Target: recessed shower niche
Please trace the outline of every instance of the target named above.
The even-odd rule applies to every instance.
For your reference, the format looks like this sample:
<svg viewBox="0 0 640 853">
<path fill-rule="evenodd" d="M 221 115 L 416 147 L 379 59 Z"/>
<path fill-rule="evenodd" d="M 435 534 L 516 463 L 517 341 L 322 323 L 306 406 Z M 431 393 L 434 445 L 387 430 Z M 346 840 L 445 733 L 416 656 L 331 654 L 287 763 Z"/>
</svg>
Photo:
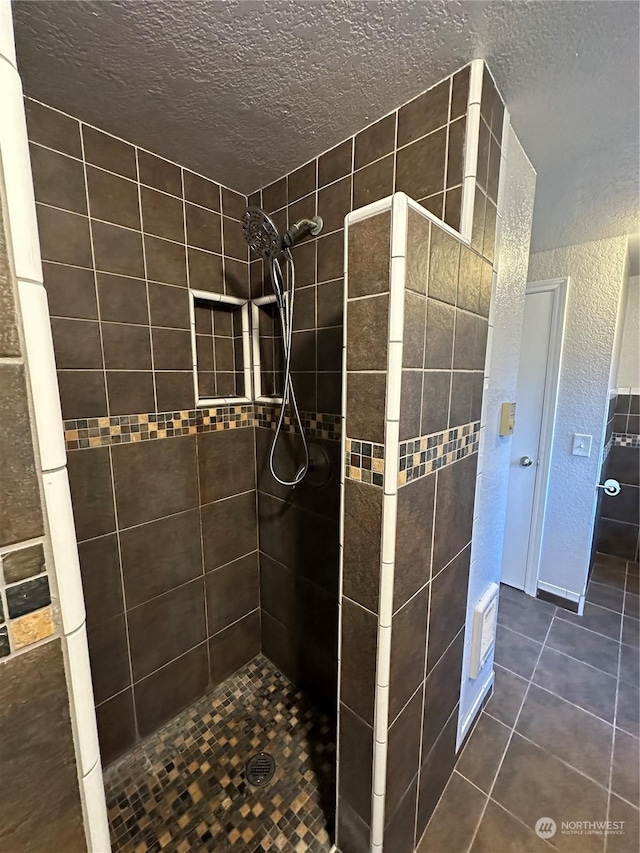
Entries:
<svg viewBox="0 0 640 853">
<path fill-rule="evenodd" d="M 282 328 L 275 294 L 252 300 L 252 340 L 254 393 L 256 402 L 277 402 L 281 400 L 283 392 L 284 374 Z"/>
<path fill-rule="evenodd" d="M 251 342 L 249 326 L 249 304 L 247 300 L 215 293 L 192 290 L 190 296 L 194 386 L 196 406 L 206 406 L 234 402 L 251 402 Z"/>
</svg>

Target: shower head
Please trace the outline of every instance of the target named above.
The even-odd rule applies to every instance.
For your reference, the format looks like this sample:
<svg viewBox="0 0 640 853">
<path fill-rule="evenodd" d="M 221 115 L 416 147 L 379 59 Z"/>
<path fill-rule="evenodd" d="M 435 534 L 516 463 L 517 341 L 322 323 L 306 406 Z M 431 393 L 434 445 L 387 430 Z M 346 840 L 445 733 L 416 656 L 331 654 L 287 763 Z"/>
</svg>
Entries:
<svg viewBox="0 0 640 853">
<path fill-rule="evenodd" d="M 260 257 L 267 259 L 275 259 L 281 254 L 283 246 L 282 241 L 276 226 L 270 217 L 258 207 L 249 207 L 243 215 L 242 222 L 243 234 L 251 249 Z"/>
</svg>

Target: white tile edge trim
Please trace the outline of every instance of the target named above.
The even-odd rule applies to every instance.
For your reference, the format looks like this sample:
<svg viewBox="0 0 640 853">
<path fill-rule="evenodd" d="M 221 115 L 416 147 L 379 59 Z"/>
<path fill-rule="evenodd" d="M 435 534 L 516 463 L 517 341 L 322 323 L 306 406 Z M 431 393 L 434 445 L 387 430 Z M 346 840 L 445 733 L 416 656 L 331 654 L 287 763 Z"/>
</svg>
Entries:
<svg viewBox="0 0 640 853">
<path fill-rule="evenodd" d="M 82 775 L 86 776 L 100 759 L 95 711 L 93 705 L 91 675 L 86 628 L 84 621 L 76 631 L 64 637 L 64 644 L 69 670 L 70 706 L 78 741 Z"/>
<path fill-rule="evenodd" d="M 110 853 L 111 849 L 107 812 L 104 791 L 101 763 L 99 759 L 92 769 L 81 778 L 81 797 L 89 846 L 91 853 Z"/>
<path fill-rule="evenodd" d="M 576 603 L 580 603 L 581 598 L 584 598 L 583 594 L 559 587 L 546 581 L 538 580 L 537 585 L 537 589 L 567 600 Z"/>
<path fill-rule="evenodd" d="M 0 0 L 0 58 L 4 59 L 15 68 L 17 66 L 15 46 L 13 38 L 13 30 L 11 4 L 10 0 Z"/>
</svg>

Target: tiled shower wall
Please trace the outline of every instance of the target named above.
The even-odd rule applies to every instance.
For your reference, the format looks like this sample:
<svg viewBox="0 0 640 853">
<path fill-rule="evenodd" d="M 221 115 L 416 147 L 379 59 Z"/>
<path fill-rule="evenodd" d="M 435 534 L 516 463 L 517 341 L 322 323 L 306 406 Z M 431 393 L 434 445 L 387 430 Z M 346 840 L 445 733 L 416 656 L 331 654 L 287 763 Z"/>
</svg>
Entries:
<svg viewBox="0 0 640 853">
<path fill-rule="evenodd" d="M 628 393 L 629 389 L 625 389 L 625 394 L 620 391 L 610 399 L 605 438 L 605 458 L 600 483 L 609 478 L 617 479 L 621 486 L 621 492 L 615 496 L 601 495 L 598 508 L 598 519 L 596 525 L 595 547 L 597 551 L 635 561 L 639 560 L 640 540 L 640 395 Z"/>
<path fill-rule="evenodd" d="M 103 762 L 107 763 L 254 656 L 260 648 L 253 411 L 245 406 L 194 410 L 188 288 L 248 297 L 248 253 L 238 220 L 246 204 L 245 197 L 38 103 L 26 102 L 45 284 L 48 293 L 68 454 L 68 463 L 87 614 L 90 656 Z"/>
<path fill-rule="evenodd" d="M 0 743 L 0 847 L 4 850 L 49 849 L 54 838 L 59 849 L 80 853 L 87 851 L 60 631 L 60 615 L 52 602 L 45 547 L 50 554 L 41 501 L 41 492 L 34 451 L 33 421 L 17 307 L 18 300 L 5 232 L 4 190 L 0 171 L 0 400 L 0 585 L 0 701 L 2 728 Z"/>
<path fill-rule="evenodd" d="M 319 238 L 306 240 L 293 249 L 296 289 L 292 367 L 298 402 L 310 422 L 337 419 L 342 407 L 341 367 L 344 282 L 344 217 L 351 211 L 403 190 L 457 230 L 461 224 L 470 69 L 469 65 L 399 109 L 249 197 L 249 203 L 265 208 L 282 232 L 301 218 L 321 215 L 325 224 Z M 257 431 L 262 624 L 264 651 L 295 679 L 304 679 L 321 699 L 334 701 L 336 677 L 335 649 L 338 578 L 338 449 L 333 441 L 317 440 L 332 461 L 332 479 L 321 489 L 304 484 L 291 492 L 279 487 L 269 473 L 266 458 L 271 434 L 261 427 Z M 502 106 L 487 75 L 483 104 L 484 121 L 480 133 L 473 245 L 493 256 L 500 147 L 489 129 L 501 127 Z M 251 293 L 255 298 L 273 292 L 263 261 L 250 261 Z M 300 450 L 291 434 L 276 456 L 285 473 L 293 474 Z M 471 405 L 471 372 L 454 380 L 464 385 L 458 406 Z M 444 337 L 453 329 L 451 313 L 443 308 Z M 414 415 L 407 438 L 421 435 Z M 445 376 L 435 374 L 428 378 L 443 386 Z M 339 439 L 339 428 L 323 433 Z M 433 431 L 442 428 L 434 417 Z M 476 409 L 480 395 L 476 386 Z"/>
<path fill-rule="evenodd" d="M 346 350 L 346 415 L 340 699 L 338 845 L 344 853 L 381 849 L 412 853 L 452 771 L 455 759 L 480 420 L 495 237 L 494 225 L 474 231 L 469 245 L 396 195 L 392 213 L 372 207 L 368 219 L 353 218 L 349 227 Z M 488 125 L 499 162 L 503 109 L 494 90 Z"/>
</svg>

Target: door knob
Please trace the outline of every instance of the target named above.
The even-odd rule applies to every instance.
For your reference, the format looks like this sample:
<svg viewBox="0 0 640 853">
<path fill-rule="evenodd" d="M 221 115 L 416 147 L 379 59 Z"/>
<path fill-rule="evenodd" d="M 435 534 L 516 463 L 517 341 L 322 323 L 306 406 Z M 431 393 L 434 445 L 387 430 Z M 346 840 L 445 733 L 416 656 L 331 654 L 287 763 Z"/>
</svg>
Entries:
<svg viewBox="0 0 640 853">
<path fill-rule="evenodd" d="M 522 467 L 528 467 L 532 466 L 533 462 L 533 461 L 530 457 L 526 456 L 522 456 L 520 459 L 519 464 Z"/>
</svg>

